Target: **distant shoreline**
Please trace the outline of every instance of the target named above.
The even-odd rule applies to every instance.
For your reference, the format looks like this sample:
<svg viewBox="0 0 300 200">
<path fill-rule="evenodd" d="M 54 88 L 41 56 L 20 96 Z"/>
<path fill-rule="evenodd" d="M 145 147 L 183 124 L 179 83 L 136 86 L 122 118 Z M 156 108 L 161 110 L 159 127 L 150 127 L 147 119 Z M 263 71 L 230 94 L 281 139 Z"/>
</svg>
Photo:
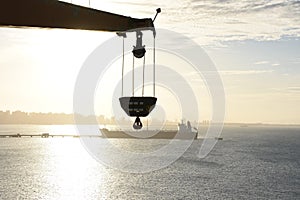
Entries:
<svg viewBox="0 0 300 200">
<path fill-rule="evenodd" d="M 16 111 L 12 111 L 6 110 L 8 111 L 0 111 L 0 125 L 75 125 L 74 116 L 80 123 L 80 125 L 88 125 L 95 122 L 100 124 L 105 125 L 113 126 L 117 124 L 131 124 L 132 123 L 129 118 L 118 119 L 118 123 L 116 123 L 116 117 L 109 117 L 102 115 L 97 116 L 93 115 L 85 116 L 78 114 L 54 113 L 40 113 L 30 112 Z M 225 122 L 224 125 L 227 126 L 241 126 L 245 127 L 250 126 L 300 126 L 300 124 L 294 123 L 280 123 L 258 122 Z M 152 119 L 154 122 L 154 124 L 159 123 L 159 124 L 163 123 L 167 126 L 176 126 L 180 120 L 176 121 L 172 120 L 171 121 L 167 120 L 166 122 L 161 122 L 160 119 Z M 210 120 L 204 119 L 198 123 L 202 126 L 207 126 L 210 124 Z M 192 124 L 196 124 L 196 121 L 192 121 L 191 120 Z M 217 123 L 214 124 L 217 125 Z"/>
</svg>

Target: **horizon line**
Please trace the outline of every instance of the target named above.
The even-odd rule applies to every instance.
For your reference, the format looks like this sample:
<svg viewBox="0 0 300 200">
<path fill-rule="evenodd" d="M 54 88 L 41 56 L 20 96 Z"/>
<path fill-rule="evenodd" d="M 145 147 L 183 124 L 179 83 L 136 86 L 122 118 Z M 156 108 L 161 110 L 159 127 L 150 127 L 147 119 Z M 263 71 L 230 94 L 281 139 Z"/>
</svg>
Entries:
<svg viewBox="0 0 300 200">
<path fill-rule="evenodd" d="M 293 122 L 281 122 L 283 123 L 277 122 L 265 122 L 261 121 L 253 122 L 246 122 L 231 121 L 217 122 L 211 123 L 211 119 L 203 119 L 199 121 L 196 121 L 200 124 L 210 125 L 211 124 L 216 124 L 233 125 L 235 124 L 238 125 L 283 125 L 288 126 L 286 125 L 296 126 L 300 126 L 300 122 L 297 123 Z M 28 115 L 32 114 L 61 115 L 74 115 L 77 113 L 53 112 L 29 112 L 18 110 L 0 110 L 0 114 L 3 113 L 8 113 L 11 115 L 15 113 L 23 113 Z M 77 114 L 84 117 L 88 117 L 93 116 L 100 117 L 102 116 L 106 118 L 104 119 L 111 119 L 116 117 L 114 116 L 107 116 L 104 114 L 87 115 Z M 172 122 L 177 122 L 182 120 L 175 120 L 168 119 L 165 121 Z M 62 124 L 69 125 L 74 124 L 76 123 L 60 123 L 59 125 Z M 27 124 L 31 124 L 29 125 L 37 124 L 35 123 L 26 123 L 23 125 Z M 15 124 L 17 125 L 19 123 L 6 123 L 8 124 Z M 0 122 L 1 125 L 4 125 L 5 123 L 2 123 Z M 52 125 L 58 125 L 58 124 L 53 123 Z M 188 121 L 186 118 L 184 121 Z M 131 118 L 129 117 L 128 117 L 129 119 Z M 191 120 L 194 121 L 196 120 Z"/>
</svg>

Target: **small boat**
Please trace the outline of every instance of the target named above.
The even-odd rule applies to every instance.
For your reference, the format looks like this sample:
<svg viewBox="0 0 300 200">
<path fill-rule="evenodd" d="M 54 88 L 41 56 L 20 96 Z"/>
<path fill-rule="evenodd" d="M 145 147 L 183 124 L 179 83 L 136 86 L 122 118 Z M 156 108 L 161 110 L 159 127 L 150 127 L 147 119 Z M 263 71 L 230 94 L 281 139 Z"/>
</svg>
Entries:
<svg viewBox="0 0 300 200">
<path fill-rule="evenodd" d="M 189 121 L 187 121 L 187 124 L 183 123 L 183 120 L 182 122 L 178 124 L 178 130 L 147 130 L 135 131 L 131 130 L 127 131 L 117 130 L 109 130 L 105 128 L 101 129 L 100 129 L 102 134 L 101 138 L 115 138 L 134 139 L 171 139 L 188 140 L 192 140 L 197 139 L 198 135 L 198 133 L 197 129 L 192 127 Z"/>
</svg>

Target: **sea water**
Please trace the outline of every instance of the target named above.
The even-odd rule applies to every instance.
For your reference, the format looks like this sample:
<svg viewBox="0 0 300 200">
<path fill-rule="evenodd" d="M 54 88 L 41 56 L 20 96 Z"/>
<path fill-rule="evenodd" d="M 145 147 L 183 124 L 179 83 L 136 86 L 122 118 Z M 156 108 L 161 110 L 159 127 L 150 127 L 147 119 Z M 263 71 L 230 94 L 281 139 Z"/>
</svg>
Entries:
<svg viewBox="0 0 300 200">
<path fill-rule="evenodd" d="M 300 127 L 294 126 L 251 126 L 247 127 L 231 126 L 225 126 L 221 136 L 225 140 L 219 141 L 211 153 L 205 159 L 200 159 L 196 156 L 203 140 L 194 141 L 190 148 L 174 163 L 163 169 L 143 174 L 132 174 L 113 169 L 98 162 L 87 152 L 78 138 L 0 138 L 0 199 L 300 199 Z M 37 134 L 46 132 L 50 133 L 54 130 L 59 134 L 66 132 L 73 134 L 74 126 L 67 126 L 1 125 L 0 134 L 15 133 Z M 129 148 L 133 147 L 143 149 L 138 140 L 121 140 L 115 139 L 114 144 L 121 143 Z M 166 140 L 152 140 L 149 144 L 157 147 L 164 144 Z"/>
</svg>

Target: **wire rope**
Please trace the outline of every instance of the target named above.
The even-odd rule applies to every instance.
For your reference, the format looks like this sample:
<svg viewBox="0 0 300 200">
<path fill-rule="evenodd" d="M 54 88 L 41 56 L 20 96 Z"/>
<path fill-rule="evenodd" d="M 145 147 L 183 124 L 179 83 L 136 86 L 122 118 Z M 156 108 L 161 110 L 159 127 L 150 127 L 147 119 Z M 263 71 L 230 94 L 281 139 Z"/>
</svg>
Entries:
<svg viewBox="0 0 300 200">
<path fill-rule="evenodd" d="M 142 92 L 142 96 L 144 96 L 144 92 L 145 78 L 145 67 L 146 59 L 146 55 L 144 56 L 143 67 L 143 81 Z"/>
<path fill-rule="evenodd" d="M 135 65 L 134 61 L 135 63 L 134 54 L 133 56 L 133 62 L 132 75 L 132 96 L 134 96 L 134 70 Z"/>
<path fill-rule="evenodd" d="M 155 98 L 156 92 L 155 88 L 156 84 L 156 49 L 155 44 L 156 46 L 155 42 L 155 38 L 154 36 L 153 47 L 153 95 Z"/>
<path fill-rule="evenodd" d="M 124 36 L 123 38 L 123 43 L 122 58 L 122 93 L 121 91 L 122 95 L 123 98 L 124 95 L 124 74 L 125 60 L 124 47 L 125 49 L 124 44 Z"/>
</svg>

